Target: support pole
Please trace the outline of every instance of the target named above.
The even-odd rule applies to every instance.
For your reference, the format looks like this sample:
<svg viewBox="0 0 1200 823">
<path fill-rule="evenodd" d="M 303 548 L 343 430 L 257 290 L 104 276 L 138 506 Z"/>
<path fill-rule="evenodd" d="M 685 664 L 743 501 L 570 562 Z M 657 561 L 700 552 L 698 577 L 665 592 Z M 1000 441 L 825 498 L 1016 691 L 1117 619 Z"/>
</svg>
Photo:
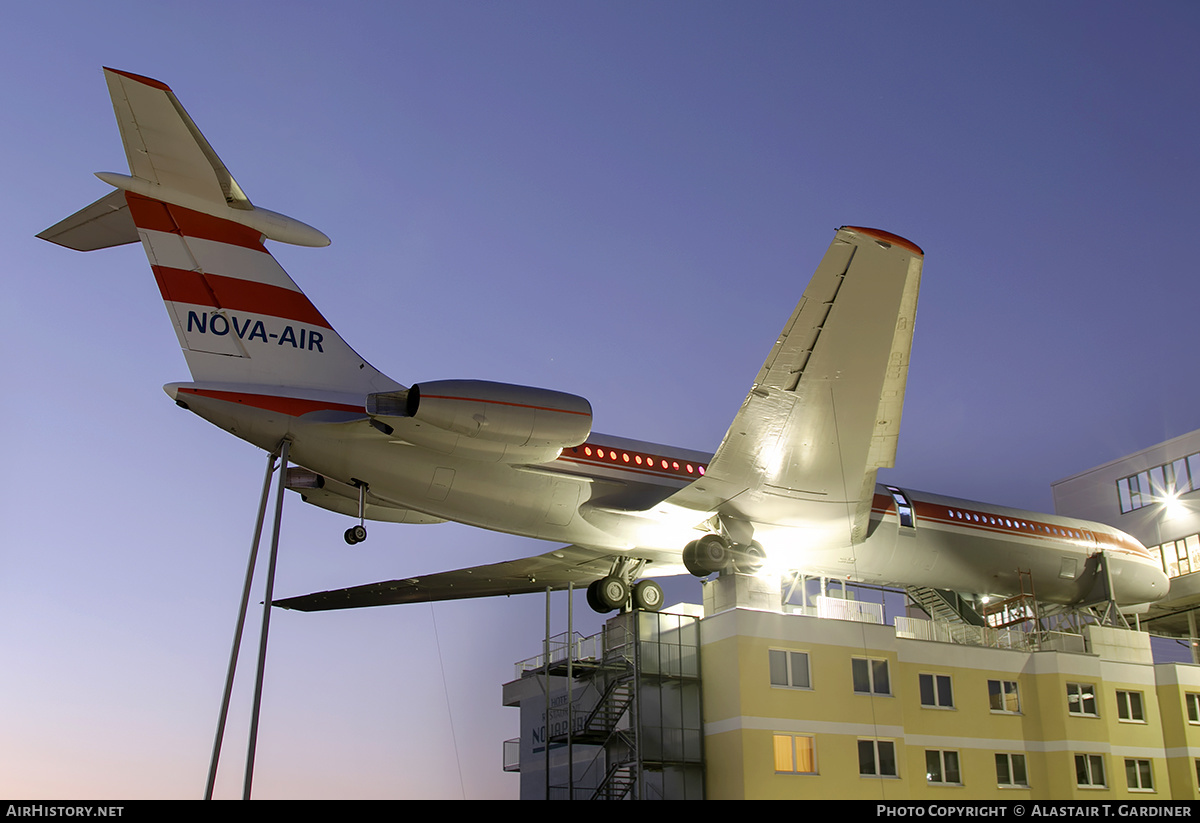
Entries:
<svg viewBox="0 0 1200 823">
<path fill-rule="evenodd" d="M 544 668 L 544 691 L 545 699 L 543 744 L 544 742 L 545 775 L 545 799 L 550 800 L 550 774 L 551 768 L 550 749 L 551 715 L 550 635 L 551 625 L 551 587 L 547 586 L 546 595 L 545 635 L 543 660 Z"/>
<path fill-rule="evenodd" d="M 243 800 L 250 800 L 260 710 L 263 679 L 273 593 L 273 588 L 279 539 L 290 442 L 285 439 L 280 446 L 280 464 L 276 495 L 273 530 L 266 585 L 255 687 L 243 793 Z"/>
<path fill-rule="evenodd" d="M 253 578 L 270 489 L 270 479 L 275 467 L 277 453 L 273 452 L 268 455 L 267 467 L 263 482 L 259 508 L 247 566 L 241 601 L 230 656 L 221 707 L 213 746 L 205 795 L 206 800 L 212 799 L 231 695 Z"/>
</svg>

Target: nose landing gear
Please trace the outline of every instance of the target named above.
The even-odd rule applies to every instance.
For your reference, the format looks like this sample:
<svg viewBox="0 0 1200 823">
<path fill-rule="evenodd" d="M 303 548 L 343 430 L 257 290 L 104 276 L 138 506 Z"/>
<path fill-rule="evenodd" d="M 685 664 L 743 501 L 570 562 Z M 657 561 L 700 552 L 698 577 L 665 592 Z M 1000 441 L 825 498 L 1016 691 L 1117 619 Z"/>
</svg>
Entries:
<svg viewBox="0 0 1200 823">
<path fill-rule="evenodd" d="M 359 525 L 347 529 L 344 535 L 345 542 L 350 545 L 355 545 L 366 540 L 367 536 L 367 532 L 364 525 L 365 519 L 365 498 L 369 485 L 362 481 L 352 478 L 353 483 L 357 487 L 359 496 L 358 503 L 358 509 Z"/>
</svg>

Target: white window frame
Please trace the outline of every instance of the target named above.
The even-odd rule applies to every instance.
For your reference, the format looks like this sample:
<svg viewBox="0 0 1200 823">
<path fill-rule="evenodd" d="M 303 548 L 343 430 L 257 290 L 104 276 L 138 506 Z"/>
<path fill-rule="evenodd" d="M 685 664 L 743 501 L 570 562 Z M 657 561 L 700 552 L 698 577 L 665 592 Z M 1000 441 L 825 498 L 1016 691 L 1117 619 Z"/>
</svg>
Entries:
<svg viewBox="0 0 1200 823">
<path fill-rule="evenodd" d="M 773 756 L 775 760 L 775 774 L 815 775 L 819 773 L 817 765 L 815 739 L 815 734 L 797 734 L 776 732 L 773 736 Z M 808 771 L 802 771 L 798 769 L 797 745 L 798 741 L 805 741 L 810 755 L 812 769 Z M 785 739 L 789 740 L 791 769 L 779 769 L 778 750 L 779 742 Z"/>
<path fill-rule="evenodd" d="M 1068 711 L 1071 716 L 1099 718 L 1099 706 L 1096 685 L 1088 683 L 1066 683 L 1067 689 Z M 1089 700 L 1092 707 L 1091 711 L 1086 710 L 1086 704 Z"/>
<path fill-rule="evenodd" d="M 859 738 L 857 742 L 857 749 L 859 760 L 860 777 L 884 779 L 898 779 L 899 764 L 895 741 L 886 739 Z M 891 748 L 891 763 L 894 770 L 892 773 L 882 773 L 883 760 L 880 756 L 881 747 Z M 873 772 L 864 772 L 862 759 L 864 744 L 871 744 L 871 764 Z"/>
<path fill-rule="evenodd" d="M 860 658 L 856 657 L 851 659 L 852 665 L 852 687 L 855 694 L 879 696 L 891 696 L 889 664 L 888 659 L 872 658 Z M 866 675 L 868 690 L 864 691 L 859 689 L 857 670 L 862 663 Z M 886 683 L 881 687 L 877 682 L 880 665 Z"/>
<path fill-rule="evenodd" d="M 1021 714 L 1021 701 L 1018 681 L 1012 680 L 988 679 L 988 692 L 989 706 L 992 713 L 1001 714 Z M 992 705 L 992 683 L 998 684 L 997 693 L 1001 707 L 997 708 Z M 1017 706 L 1016 710 L 1003 707 L 1008 703 L 1007 697 L 1010 693 L 1009 686 L 1011 685 L 1011 694 L 1015 696 Z"/>
<path fill-rule="evenodd" d="M 811 661 L 808 652 L 790 649 L 772 649 L 768 650 L 769 677 L 771 686 L 775 688 L 785 688 L 807 690 L 812 690 Z M 784 671 L 787 682 L 783 683 L 776 682 L 774 661 L 776 655 L 783 655 Z M 796 664 L 799 657 L 803 658 L 803 682 L 798 682 Z"/>
<path fill-rule="evenodd" d="M 1142 692 L 1129 690 L 1116 690 L 1118 721 L 1126 723 L 1146 724 L 1144 696 Z M 1135 716 L 1134 710 L 1136 706 L 1136 714 L 1141 716 Z"/>
<path fill-rule="evenodd" d="M 1188 723 L 1194 725 L 1200 724 L 1200 693 L 1193 693 L 1189 692 L 1185 694 L 1185 706 Z"/>
<path fill-rule="evenodd" d="M 1001 788 L 1029 788 L 1028 777 L 1028 765 L 1026 755 L 1022 753 L 1015 753 L 997 752 L 995 756 L 997 767 L 997 785 Z M 1025 775 L 1025 782 L 1017 782 L 1016 771 L 1014 765 L 1018 759 L 1021 764 L 1021 770 Z M 1002 761 L 1010 782 L 1002 782 L 1000 770 Z"/>
<path fill-rule="evenodd" d="M 925 751 L 926 761 L 926 780 L 929 785 L 946 786 L 963 786 L 961 763 L 961 759 L 957 750 L 939 750 L 929 749 Z M 936 773 L 940 778 L 935 780 L 935 773 L 930 770 L 930 755 L 936 755 Z M 957 780 L 949 779 L 951 767 L 956 774 Z"/>
<path fill-rule="evenodd" d="M 1153 776 L 1153 762 L 1149 759 L 1125 758 L 1124 762 L 1126 775 L 1127 785 L 1130 792 L 1155 792 Z M 1132 764 L 1134 780 L 1130 781 L 1130 768 Z M 1142 785 L 1143 777 L 1149 785 Z"/>
<path fill-rule="evenodd" d="M 1107 788 L 1103 754 L 1077 753 L 1074 757 L 1077 784 L 1078 788 Z M 1082 782 L 1080 778 L 1081 764 L 1084 773 Z"/>
<path fill-rule="evenodd" d="M 932 673 L 919 673 L 919 691 L 922 708 L 941 709 L 946 710 L 955 709 L 952 677 L 946 674 Z M 928 683 L 933 702 L 926 702 L 925 695 L 926 689 L 924 684 Z M 939 684 L 944 680 L 946 687 L 946 695 L 944 696 Z M 943 696 L 949 701 L 943 703 Z"/>
</svg>

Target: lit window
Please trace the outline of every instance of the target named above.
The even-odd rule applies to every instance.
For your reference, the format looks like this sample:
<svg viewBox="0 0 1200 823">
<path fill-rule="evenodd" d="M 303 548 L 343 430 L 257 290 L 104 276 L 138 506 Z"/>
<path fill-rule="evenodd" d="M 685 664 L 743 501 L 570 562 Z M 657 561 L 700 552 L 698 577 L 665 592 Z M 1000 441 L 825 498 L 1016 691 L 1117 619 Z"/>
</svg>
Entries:
<svg viewBox="0 0 1200 823">
<path fill-rule="evenodd" d="M 1071 715 L 1080 716 L 1098 717 L 1098 710 L 1095 692 L 1095 686 L 1091 684 L 1083 684 L 1067 683 L 1068 710 Z"/>
<path fill-rule="evenodd" d="M 898 777 L 894 742 L 886 740 L 860 739 L 858 743 L 858 748 L 860 775 L 878 777 Z"/>
<path fill-rule="evenodd" d="M 950 675 L 919 674 L 921 705 L 925 707 L 942 708 L 953 708 L 952 685 Z"/>
<path fill-rule="evenodd" d="M 927 782 L 931 784 L 961 785 L 961 779 L 958 752 L 954 751 L 926 750 L 926 774 Z"/>
<path fill-rule="evenodd" d="M 809 664 L 809 657 L 807 653 L 771 649 L 769 654 L 770 682 L 772 686 L 787 687 L 807 689 L 811 688 Z"/>
<path fill-rule="evenodd" d="M 1103 756 L 1094 754 L 1076 754 L 1074 757 L 1078 787 L 1086 787 L 1103 788 L 1107 785 L 1105 780 Z"/>
<path fill-rule="evenodd" d="M 1017 681 L 989 680 L 988 684 L 990 708 L 992 712 L 1013 713 L 1019 713 L 1021 709 Z"/>
<path fill-rule="evenodd" d="M 1138 692 L 1117 690 L 1116 694 L 1117 700 L 1118 717 L 1121 721 L 1132 722 L 1145 722 L 1142 693 Z"/>
<path fill-rule="evenodd" d="M 852 658 L 852 664 L 853 684 L 855 693 L 864 694 L 890 695 L 890 683 L 888 673 L 888 664 L 886 660 Z"/>
<path fill-rule="evenodd" d="M 1154 791 L 1151 760 L 1130 759 L 1126 758 L 1125 765 L 1127 784 L 1130 791 Z"/>
<path fill-rule="evenodd" d="M 996 753 L 995 758 L 998 786 L 1002 788 L 1028 788 L 1025 754 Z"/>
<path fill-rule="evenodd" d="M 775 773 L 804 774 L 816 774 L 815 755 L 815 737 L 807 735 L 775 734 L 773 738 L 775 769 Z"/>
<path fill-rule="evenodd" d="M 1200 724 L 1200 694 L 1194 693 L 1186 693 L 1185 698 L 1189 723 L 1194 724 Z"/>
</svg>

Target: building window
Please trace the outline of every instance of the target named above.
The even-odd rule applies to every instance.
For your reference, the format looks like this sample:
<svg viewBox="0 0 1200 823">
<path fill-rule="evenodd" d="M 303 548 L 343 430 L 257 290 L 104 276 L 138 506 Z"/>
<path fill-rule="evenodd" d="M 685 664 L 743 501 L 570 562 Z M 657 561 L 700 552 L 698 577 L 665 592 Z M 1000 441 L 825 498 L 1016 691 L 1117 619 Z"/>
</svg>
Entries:
<svg viewBox="0 0 1200 823">
<path fill-rule="evenodd" d="M 770 682 L 772 686 L 811 689 L 809 662 L 809 657 L 807 653 L 772 649 L 769 654 Z"/>
<path fill-rule="evenodd" d="M 855 693 L 864 694 L 890 695 L 890 682 L 888 674 L 888 664 L 887 660 L 852 658 L 852 664 L 853 684 Z"/>
<path fill-rule="evenodd" d="M 1106 788 L 1103 759 L 1102 755 L 1088 754 L 1076 754 L 1074 758 L 1077 778 L 1077 785 L 1081 787 Z"/>
<path fill-rule="evenodd" d="M 1028 788 L 1025 754 L 996 753 L 995 758 L 998 786 L 1002 788 Z"/>
<path fill-rule="evenodd" d="M 774 738 L 775 773 L 801 774 L 816 774 L 815 755 L 815 738 L 810 735 L 797 735 L 776 733 Z"/>
<path fill-rule="evenodd" d="M 931 784 L 950 785 L 962 785 L 958 752 L 954 751 L 926 750 L 926 774 L 927 782 Z"/>
<path fill-rule="evenodd" d="M 1130 791 L 1153 791 L 1152 767 L 1150 760 L 1130 759 L 1126 758 L 1125 765 L 1127 784 Z"/>
<path fill-rule="evenodd" d="M 939 708 L 954 708 L 951 677 L 947 675 L 919 674 L 919 680 L 921 703 L 922 707 Z"/>
<path fill-rule="evenodd" d="M 1095 686 L 1091 684 L 1083 684 L 1067 683 L 1068 710 L 1070 714 L 1076 716 L 1098 717 L 1098 710 L 1095 692 Z"/>
<path fill-rule="evenodd" d="M 1141 692 L 1125 691 L 1119 690 L 1116 692 L 1118 716 L 1121 721 L 1128 722 L 1136 722 L 1145 723 L 1145 718 L 1143 708 L 1143 697 Z"/>
<path fill-rule="evenodd" d="M 1200 453 L 1196 453 L 1117 480 L 1117 486 L 1120 509 L 1123 514 L 1163 500 L 1200 488 Z"/>
<path fill-rule="evenodd" d="M 994 712 L 1011 713 L 1019 713 L 1021 709 L 1017 682 L 1004 680 L 988 680 L 990 709 Z"/>
<path fill-rule="evenodd" d="M 887 740 L 859 739 L 858 748 L 860 775 L 878 777 L 898 777 L 894 742 Z"/>
<path fill-rule="evenodd" d="M 1187 710 L 1188 722 L 1192 724 L 1200 724 L 1200 694 L 1194 693 L 1186 693 L 1185 698 Z"/>
</svg>

